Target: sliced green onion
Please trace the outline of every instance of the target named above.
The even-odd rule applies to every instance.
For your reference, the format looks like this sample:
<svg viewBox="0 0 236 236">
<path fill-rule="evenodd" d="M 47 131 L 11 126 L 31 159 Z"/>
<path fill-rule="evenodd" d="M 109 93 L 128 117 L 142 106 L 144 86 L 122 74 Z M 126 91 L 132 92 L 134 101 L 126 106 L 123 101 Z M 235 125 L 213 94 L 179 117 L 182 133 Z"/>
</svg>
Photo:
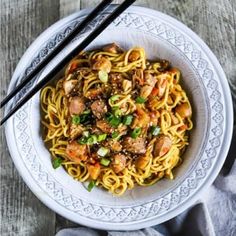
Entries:
<svg viewBox="0 0 236 236">
<path fill-rule="evenodd" d="M 112 113 L 108 112 L 108 114 L 107 112 L 105 117 L 108 122 L 112 119 L 114 115 Z"/>
<path fill-rule="evenodd" d="M 79 145 L 80 144 L 87 144 L 87 140 L 88 138 L 84 136 L 82 137 L 78 140 Z"/>
<path fill-rule="evenodd" d="M 121 122 L 121 119 L 117 117 L 114 116 L 110 121 L 109 123 L 114 127 L 118 127 Z"/>
<path fill-rule="evenodd" d="M 89 137 L 89 131 L 83 131 L 83 136 L 88 137 Z"/>
<path fill-rule="evenodd" d="M 109 149 L 104 147 L 100 147 L 97 152 L 98 155 L 104 157 L 106 154 L 107 156 L 107 154 L 109 151 Z"/>
<path fill-rule="evenodd" d="M 84 124 L 85 123 L 87 122 L 90 116 L 89 114 L 81 114 L 80 119 L 80 123 Z"/>
<path fill-rule="evenodd" d="M 53 160 L 52 164 L 54 169 L 55 169 L 61 166 L 61 165 L 63 161 L 63 159 L 59 157 L 58 157 L 54 159 Z"/>
<path fill-rule="evenodd" d="M 87 140 L 87 144 L 89 144 L 89 145 L 97 143 L 97 136 L 96 135 L 92 135 L 88 137 Z"/>
<path fill-rule="evenodd" d="M 113 139 L 117 138 L 119 135 L 120 134 L 116 131 L 114 131 L 111 136 L 112 136 Z"/>
<path fill-rule="evenodd" d="M 131 136 L 134 140 L 135 139 L 141 134 L 141 128 L 136 128 L 131 132 Z"/>
<path fill-rule="evenodd" d="M 157 136 L 160 132 L 160 127 L 156 126 L 151 126 L 151 134 L 155 136 Z"/>
<path fill-rule="evenodd" d="M 113 106 L 112 108 L 112 112 L 116 117 L 121 116 L 122 112 L 119 108 L 119 106 Z"/>
<path fill-rule="evenodd" d="M 122 115 L 122 111 L 118 108 L 120 107 L 114 109 L 114 107 L 112 110 L 115 116 L 117 117 Z"/>
<path fill-rule="evenodd" d="M 106 159 L 107 158 L 102 158 L 100 161 L 100 163 L 104 166 L 108 166 L 110 164 L 110 160 Z"/>
<path fill-rule="evenodd" d="M 99 136 L 98 134 L 97 141 L 99 142 L 104 141 L 106 139 L 107 135 L 108 134 L 100 134 Z"/>
<path fill-rule="evenodd" d="M 118 95 L 113 95 L 113 96 L 109 98 L 109 100 L 114 101 L 118 100 L 120 96 Z"/>
<path fill-rule="evenodd" d="M 104 83 L 107 83 L 108 81 L 108 75 L 106 71 L 102 71 L 102 70 L 98 72 L 98 76 L 100 80 Z"/>
<path fill-rule="evenodd" d="M 130 125 L 132 123 L 133 117 L 132 115 L 126 115 L 128 116 L 124 116 L 123 120 L 123 124 L 126 125 Z"/>
<path fill-rule="evenodd" d="M 146 99 L 142 97 L 140 97 L 140 96 L 136 98 L 136 102 L 139 104 L 142 104 L 146 102 Z"/>
<path fill-rule="evenodd" d="M 87 190 L 90 192 L 91 192 L 91 190 L 95 187 L 96 183 L 96 181 L 95 180 L 91 180 L 88 186 Z"/>
<path fill-rule="evenodd" d="M 121 118 L 120 117 L 116 117 L 116 116 L 110 113 L 109 112 L 107 116 L 106 117 L 107 122 L 108 121 L 110 125 L 114 127 L 118 127 L 121 122 Z"/>
<path fill-rule="evenodd" d="M 75 114 L 72 118 L 72 123 L 76 125 L 80 124 L 80 116 L 76 115 Z"/>
<path fill-rule="evenodd" d="M 90 114 L 91 112 L 92 111 L 88 109 L 82 112 L 84 113 L 81 114 Z"/>
</svg>

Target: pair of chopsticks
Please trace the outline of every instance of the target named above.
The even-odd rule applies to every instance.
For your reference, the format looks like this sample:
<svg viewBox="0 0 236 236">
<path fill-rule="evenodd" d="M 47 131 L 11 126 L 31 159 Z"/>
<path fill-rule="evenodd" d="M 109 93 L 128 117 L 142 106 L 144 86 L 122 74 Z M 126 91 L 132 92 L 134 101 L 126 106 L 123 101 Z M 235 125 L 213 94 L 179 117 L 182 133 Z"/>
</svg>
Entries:
<svg viewBox="0 0 236 236">
<path fill-rule="evenodd" d="M 66 56 L 45 76 L 18 102 L 15 105 L 3 119 L 1 120 L 0 125 L 4 124 L 9 118 L 33 96 L 49 82 L 57 73 L 62 68 L 72 59 L 88 46 L 91 42 L 109 26 L 113 21 L 133 3 L 137 0 L 125 0 L 123 3 L 116 7 L 114 11 L 102 21 L 102 23 L 95 28 L 87 37 Z M 92 11 L 75 29 L 71 31 L 65 39 L 61 41 L 55 49 L 40 63 L 36 67 L 31 73 L 25 76 L 21 83 L 14 88 L 1 102 L 0 107 L 1 108 L 9 102 L 19 91 L 39 73 L 59 52 L 67 45 L 71 42 L 73 38 L 77 35 L 93 20 L 106 8 L 110 5 L 113 0 L 103 0 L 100 4 L 95 7 Z"/>
</svg>

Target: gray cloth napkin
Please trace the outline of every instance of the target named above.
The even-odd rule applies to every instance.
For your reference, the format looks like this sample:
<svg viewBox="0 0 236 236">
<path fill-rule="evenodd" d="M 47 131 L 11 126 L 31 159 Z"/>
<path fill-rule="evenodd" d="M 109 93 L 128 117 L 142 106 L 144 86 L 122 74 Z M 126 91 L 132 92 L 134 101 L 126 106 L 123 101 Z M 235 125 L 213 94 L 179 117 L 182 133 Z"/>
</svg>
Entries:
<svg viewBox="0 0 236 236">
<path fill-rule="evenodd" d="M 236 139 L 234 135 L 230 151 L 225 164 L 221 172 L 215 181 L 202 195 L 200 200 L 190 208 L 176 217 L 164 223 L 153 227 L 135 231 L 114 231 L 104 232 L 93 229 L 83 227 L 67 229 L 63 229 L 56 234 L 56 236 L 98 236 L 102 235 L 115 236 L 169 236 L 173 235 L 186 236 L 200 236 L 198 235 L 207 236 L 236 236 L 236 163 L 235 159 L 236 153 Z M 224 171 L 228 172 L 226 176 L 224 176 Z M 227 164 L 231 162 L 231 165 Z M 225 170 L 226 167 L 229 170 Z"/>
</svg>

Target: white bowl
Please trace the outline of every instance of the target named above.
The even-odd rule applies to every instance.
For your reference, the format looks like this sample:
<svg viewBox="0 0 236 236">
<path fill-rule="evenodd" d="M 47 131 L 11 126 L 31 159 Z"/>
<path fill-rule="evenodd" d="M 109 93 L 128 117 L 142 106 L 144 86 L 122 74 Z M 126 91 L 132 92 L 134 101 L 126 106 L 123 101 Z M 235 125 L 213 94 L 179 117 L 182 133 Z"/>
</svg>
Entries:
<svg viewBox="0 0 236 236">
<path fill-rule="evenodd" d="M 146 50 L 148 59 L 161 58 L 169 60 L 173 66 L 180 69 L 183 77 L 182 83 L 193 106 L 193 117 L 194 127 L 190 135 L 190 143 L 183 157 L 183 164 L 174 170 L 176 178 L 172 181 L 163 179 L 151 187 L 136 187 L 132 190 L 128 191 L 121 197 L 115 197 L 106 191 L 96 187 L 90 194 L 82 184 L 72 179 L 62 167 L 57 170 L 52 169 L 50 154 L 43 143 L 41 131 L 40 118 L 39 93 L 17 112 L 6 124 L 6 133 L 7 141 L 12 158 L 23 179 L 37 197 L 49 207 L 61 215 L 75 222 L 95 228 L 114 230 L 133 230 L 161 223 L 179 214 L 200 198 L 201 191 L 209 186 L 217 175 L 226 157 L 231 142 L 233 119 L 232 104 L 229 87 L 224 73 L 214 55 L 200 38 L 188 28 L 176 20 L 162 13 L 145 8 L 137 7 L 130 7 L 91 44 L 88 49 L 96 48 L 107 43 L 116 42 L 127 49 L 133 46 L 141 46 Z M 57 22 L 40 35 L 28 49 L 17 66 L 9 87 L 9 92 L 20 81 L 19 77 L 25 73 L 29 73 L 60 41 L 90 10 L 83 10 Z M 49 64 L 38 78 L 32 83 L 19 95 L 20 97 L 47 72 L 66 54 L 88 34 L 114 6 L 108 9 L 66 48 L 62 51 L 55 61 Z"/>
</svg>

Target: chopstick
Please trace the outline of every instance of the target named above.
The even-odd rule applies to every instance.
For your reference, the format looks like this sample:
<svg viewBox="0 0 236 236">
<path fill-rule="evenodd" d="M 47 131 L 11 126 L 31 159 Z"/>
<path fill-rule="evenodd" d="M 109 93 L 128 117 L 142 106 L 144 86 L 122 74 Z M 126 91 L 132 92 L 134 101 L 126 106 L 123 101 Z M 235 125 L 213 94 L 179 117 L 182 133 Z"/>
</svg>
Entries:
<svg viewBox="0 0 236 236">
<path fill-rule="evenodd" d="M 137 0 L 126 0 L 116 8 L 109 16 L 104 19 L 100 25 L 96 28 L 77 46 L 64 58 L 41 80 L 36 84 L 34 88 L 27 93 L 5 117 L 1 120 L 0 125 L 2 125 L 6 121 L 23 105 L 35 94 L 49 82 L 56 75 L 57 71 L 58 71 L 62 68 L 73 58 L 77 55 L 85 48 L 101 33 L 111 24 L 113 20 L 114 20 L 133 3 Z"/>
<path fill-rule="evenodd" d="M 87 26 L 89 22 L 98 16 L 100 12 L 101 12 L 114 0 L 104 0 L 94 8 L 90 14 L 86 16 L 84 20 L 69 33 L 56 47 L 42 62 L 38 64 L 34 70 L 29 74 L 25 76 L 24 80 L 18 85 L 2 100 L 0 104 L 0 108 L 1 108 L 13 98 L 28 82 L 32 80 L 34 76 L 35 76 L 53 59 L 70 41 Z"/>
</svg>

